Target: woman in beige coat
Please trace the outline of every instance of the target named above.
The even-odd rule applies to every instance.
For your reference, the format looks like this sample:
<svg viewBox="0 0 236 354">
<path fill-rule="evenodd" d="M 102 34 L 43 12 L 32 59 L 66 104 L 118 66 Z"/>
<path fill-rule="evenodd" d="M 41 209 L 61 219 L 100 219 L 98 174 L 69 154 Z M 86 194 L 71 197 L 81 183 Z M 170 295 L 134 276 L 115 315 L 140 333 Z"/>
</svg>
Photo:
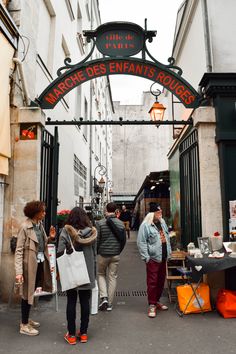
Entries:
<svg viewBox="0 0 236 354">
<path fill-rule="evenodd" d="M 47 243 L 53 243 L 56 235 L 56 229 L 51 225 L 49 236 L 48 238 L 42 225 L 42 221 L 45 216 L 45 204 L 41 201 L 31 201 L 26 204 L 24 208 L 24 213 L 27 218 L 26 220 L 21 226 L 18 232 L 15 256 L 16 284 L 22 288 L 22 294 L 21 309 L 22 321 L 20 325 L 20 333 L 32 336 L 40 334 L 37 328 L 41 325 L 38 323 L 29 319 L 30 308 L 33 303 L 33 298 L 36 287 L 42 287 L 42 291 L 52 292 L 52 279 L 50 270 L 49 257 L 47 247 Z"/>
</svg>

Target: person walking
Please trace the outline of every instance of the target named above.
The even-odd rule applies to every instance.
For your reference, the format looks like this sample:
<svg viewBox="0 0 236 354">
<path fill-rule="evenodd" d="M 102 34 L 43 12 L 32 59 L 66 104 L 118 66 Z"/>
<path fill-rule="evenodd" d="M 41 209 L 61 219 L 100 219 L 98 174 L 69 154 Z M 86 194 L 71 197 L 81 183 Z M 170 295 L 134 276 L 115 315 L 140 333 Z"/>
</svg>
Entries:
<svg viewBox="0 0 236 354">
<path fill-rule="evenodd" d="M 81 207 L 76 207 L 71 210 L 59 237 L 57 256 L 58 257 L 64 253 L 65 249 L 69 252 L 72 252 L 71 241 L 76 251 L 83 251 L 89 275 L 90 283 L 66 291 L 67 299 L 66 315 L 67 319 L 67 332 L 64 336 L 65 341 L 71 345 L 75 345 L 78 338 L 81 343 L 85 343 L 88 341 L 88 337 L 87 333 L 89 321 L 91 290 L 95 287 L 96 271 L 96 245 L 97 231 L 95 227 L 92 227 L 91 222 L 85 211 Z M 80 320 L 80 329 L 76 334 L 76 307 L 78 294 L 79 295 L 81 319 Z"/>
<path fill-rule="evenodd" d="M 161 296 L 163 291 L 166 275 L 166 262 L 171 254 L 171 248 L 168 228 L 162 216 L 162 210 L 159 204 L 152 203 L 150 207 L 150 211 L 144 219 L 139 229 L 137 240 L 138 249 L 142 259 L 146 262 L 146 270 L 147 292 L 148 302 L 149 306 L 148 311 L 148 316 L 152 318 L 156 317 L 157 310 L 168 310 L 167 306 L 159 302 Z"/>
<path fill-rule="evenodd" d="M 30 310 L 33 303 L 35 290 L 37 287 L 41 287 L 43 291 L 52 292 L 52 280 L 50 268 L 49 257 L 47 246 L 48 243 L 54 243 L 56 234 L 56 229 L 52 226 L 50 227 L 49 236 L 48 238 L 43 226 L 42 221 L 45 216 L 45 203 L 41 201 L 29 201 L 24 208 L 24 214 L 27 218 L 22 224 L 18 231 L 16 248 L 15 253 L 15 265 L 16 277 L 15 279 L 16 285 L 19 289 L 22 296 L 21 305 L 21 316 L 20 333 L 31 336 L 35 336 L 39 334 L 40 323 L 29 319 Z"/>
<path fill-rule="evenodd" d="M 124 224 L 127 234 L 128 240 L 130 237 L 130 233 L 131 221 L 132 217 L 130 212 L 126 207 L 125 205 L 122 205 L 122 210 L 120 214 L 119 218 Z"/>
<path fill-rule="evenodd" d="M 97 223 L 98 238 L 97 239 L 97 251 L 98 255 L 97 259 L 98 263 L 98 283 L 100 298 L 99 310 L 105 311 L 103 310 L 111 311 L 116 288 L 117 284 L 118 268 L 119 263 L 120 259 L 120 254 L 124 246 L 126 238 L 125 232 L 125 228 L 123 224 L 116 216 L 115 212 L 117 208 L 116 203 L 111 202 L 106 205 L 106 216 L 101 220 Z M 118 233 L 121 234 L 123 241 L 119 240 Z"/>
</svg>

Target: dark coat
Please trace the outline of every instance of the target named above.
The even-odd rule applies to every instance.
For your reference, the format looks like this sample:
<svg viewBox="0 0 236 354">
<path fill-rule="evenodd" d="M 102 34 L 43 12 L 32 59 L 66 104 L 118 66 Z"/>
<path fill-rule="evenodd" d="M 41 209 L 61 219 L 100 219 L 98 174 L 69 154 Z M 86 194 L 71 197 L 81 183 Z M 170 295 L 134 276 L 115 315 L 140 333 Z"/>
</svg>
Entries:
<svg viewBox="0 0 236 354">
<path fill-rule="evenodd" d="M 107 225 L 106 218 L 104 218 L 98 222 L 96 226 L 97 228 L 98 233 L 97 242 L 97 252 L 99 255 L 106 256 L 110 256 L 119 255 L 121 250 L 121 248 L 120 243 L 114 234 L 109 226 Z M 117 225 L 118 228 L 124 228 L 122 221 L 121 221 L 113 214 L 114 215 L 109 215 L 109 218 L 112 218 L 113 222 Z"/>
</svg>

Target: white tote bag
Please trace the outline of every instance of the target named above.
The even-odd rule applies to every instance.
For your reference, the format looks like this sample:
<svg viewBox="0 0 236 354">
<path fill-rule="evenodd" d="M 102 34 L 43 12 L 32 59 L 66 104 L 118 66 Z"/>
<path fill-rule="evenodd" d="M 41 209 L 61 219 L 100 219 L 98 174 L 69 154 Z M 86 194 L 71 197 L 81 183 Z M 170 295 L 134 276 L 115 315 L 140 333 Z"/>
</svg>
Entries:
<svg viewBox="0 0 236 354">
<path fill-rule="evenodd" d="M 92 290 L 91 303 L 90 310 L 90 314 L 93 315 L 98 313 L 98 285 L 96 279 L 95 281 L 95 286 Z"/>
<path fill-rule="evenodd" d="M 64 254 L 57 259 L 57 263 L 59 272 L 62 291 L 64 291 L 75 288 L 82 285 L 90 283 L 90 281 L 84 255 L 82 251 L 75 251 L 73 244 L 70 240 L 73 251 L 71 254 L 67 254 L 65 248 Z"/>
</svg>

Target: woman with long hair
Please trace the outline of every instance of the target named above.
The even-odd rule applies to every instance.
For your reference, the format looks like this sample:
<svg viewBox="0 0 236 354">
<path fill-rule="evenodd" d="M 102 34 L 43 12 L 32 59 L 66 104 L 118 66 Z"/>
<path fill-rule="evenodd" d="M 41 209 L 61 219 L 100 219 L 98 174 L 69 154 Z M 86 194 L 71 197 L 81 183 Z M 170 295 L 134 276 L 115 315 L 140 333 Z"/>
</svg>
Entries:
<svg viewBox="0 0 236 354">
<path fill-rule="evenodd" d="M 50 269 L 49 256 L 47 246 L 48 243 L 53 243 L 55 239 L 56 233 L 55 227 L 51 226 L 48 237 L 45 232 L 42 221 L 45 216 L 45 203 L 41 201 L 31 201 L 26 204 L 24 208 L 24 214 L 27 218 L 22 224 L 18 232 L 16 249 L 15 254 L 16 284 L 21 290 L 22 295 L 21 308 L 21 312 L 22 318 L 20 326 L 20 333 L 25 335 L 34 336 L 39 334 L 38 329 L 41 323 L 29 319 L 30 310 L 33 303 L 35 289 L 40 286 L 43 291 L 52 292 L 52 279 Z"/>
<path fill-rule="evenodd" d="M 76 251 L 83 251 L 87 267 L 90 280 L 90 283 L 78 287 L 73 289 L 67 290 L 67 307 L 66 309 L 67 325 L 68 332 L 64 335 L 64 339 L 71 345 L 75 345 L 78 337 L 81 343 L 86 343 L 88 339 L 87 333 L 89 321 L 91 290 L 95 287 L 96 269 L 96 243 L 97 233 L 96 228 L 92 227 L 91 222 L 85 211 L 79 207 L 75 207 L 71 211 L 60 234 L 58 246 L 57 257 L 64 253 L 65 248 L 68 252 L 72 252 L 71 241 Z M 77 296 L 79 295 L 81 319 L 80 320 L 80 328 L 78 332 L 76 332 L 76 312 Z"/>
</svg>

